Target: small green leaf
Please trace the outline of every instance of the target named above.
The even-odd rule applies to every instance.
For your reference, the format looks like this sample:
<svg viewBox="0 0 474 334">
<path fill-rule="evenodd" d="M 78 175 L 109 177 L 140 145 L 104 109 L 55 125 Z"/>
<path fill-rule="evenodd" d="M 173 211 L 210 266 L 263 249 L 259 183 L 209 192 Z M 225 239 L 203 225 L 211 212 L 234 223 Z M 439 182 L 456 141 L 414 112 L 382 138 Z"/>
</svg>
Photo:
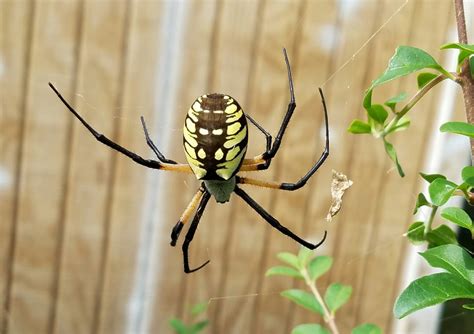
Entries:
<svg viewBox="0 0 474 334">
<path fill-rule="evenodd" d="M 445 204 L 449 199 L 458 186 L 454 183 L 445 179 L 437 178 L 430 184 L 428 189 L 430 197 L 432 203 L 437 206 L 441 206 Z"/>
<path fill-rule="evenodd" d="M 352 291 L 352 287 L 347 285 L 343 285 L 339 283 L 333 283 L 327 288 L 324 299 L 331 313 L 333 313 L 348 301 L 351 295 Z"/>
<path fill-rule="evenodd" d="M 385 149 L 390 158 L 396 165 L 398 172 L 401 177 L 404 177 L 405 175 L 403 170 L 400 164 L 399 163 L 397 155 L 393 145 L 384 139 L 384 143 Z"/>
<path fill-rule="evenodd" d="M 429 206 L 431 205 L 428 201 L 423 193 L 419 193 L 417 199 L 413 214 L 416 214 L 419 208 L 423 206 Z"/>
<path fill-rule="evenodd" d="M 471 56 L 469 59 L 469 63 L 471 75 L 471 76 L 474 80 L 474 57 Z"/>
<path fill-rule="evenodd" d="M 420 49 L 407 46 L 399 46 L 396 50 L 394 56 L 390 59 L 388 67 L 384 73 L 378 78 L 372 82 L 371 89 L 377 86 L 392 80 L 426 68 L 431 68 L 444 73 L 446 72 L 436 61 L 431 55 Z"/>
<path fill-rule="evenodd" d="M 299 265 L 299 261 L 297 256 L 291 253 L 287 252 L 281 252 L 277 254 L 277 258 L 283 262 L 284 262 L 297 269 L 300 269 Z"/>
<path fill-rule="evenodd" d="M 461 247 L 457 245 L 448 244 L 429 249 L 419 255 L 423 256 L 432 267 L 441 268 L 468 281 L 472 284 L 474 284 L 474 258 L 471 257 L 470 254 Z"/>
<path fill-rule="evenodd" d="M 435 229 L 434 229 L 427 233 L 426 238 L 429 244 L 429 248 L 447 244 L 457 244 L 456 234 L 455 233 L 451 228 L 446 225 L 440 225 L 440 226 Z"/>
<path fill-rule="evenodd" d="M 417 245 L 422 243 L 425 241 L 424 232 L 425 226 L 424 228 L 424 223 L 420 221 L 418 221 L 412 224 L 411 224 L 406 235 L 409 240 L 412 244 Z"/>
<path fill-rule="evenodd" d="M 200 314 L 206 311 L 208 306 L 208 303 L 200 303 L 195 305 L 194 305 L 191 310 L 191 314 L 195 316 Z"/>
<path fill-rule="evenodd" d="M 473 225 L 472 221 L 470 217 L 463 209 L 456 207 L 446 207 L 448 208 L 444 208 L 441 214 L 442 217 L 456 224 L 469 230 L 472 230 L 473 226 Z"/>
<path fill-rule="evenodd" d="M 318 324 L 301 324 L 297 326 L 291 331 L 291 334 L 330 334 L 330 332 L 325 328 Z"/>
<path fill-rule="evenodd" d="M 378 104 L 375 104 L 370 107 L 367 111 L 371 119 L 380 124 L 384 124 L 384 123 L 388 116 L 388 113 L 382 105 Z"/>
<path fill-rule="evenodd" d="M 400 319 L 413 312 L 431 306 L 450 300 L 460 298 L 467 298 L 474 299 L 474 285 L 456 275 L 449 273 L 439 273 L 422 277 L 412 282 L 400 295 L 396 301 L 394 308 L 394 314 L 396 318 Z"/>
<path fill-rule="evenodd" d="M 432 183 L 435 179 L 440 178 L 445 179 L 447 178 L 443 175 L 439 174 L 427 174 L 420 172 L 420 176 L 429 183 Z"/>
<path fill-rule="evenodd" d="M 382 331 L 377 325 L 369 323 L 364 323 L 366 324 L 362 324 L 354 328 L 351 332 L 351 334 L 382 334 Z"/>
<path fill-rule="evenodd" d="M 395 112 L 395 108 L 397 103 L 403 101 L 407 96 L 408 95 L 404 92 L 401 93 L 391 98 L 384 103 L 387 107 L 388 107 L 394 112 Z"/>
<path fill-rule="evenodd" d="M 170 326 L 176 333 L 181 334 L 188 334 L 188 329 L 186 325 L 179 319 L 175 318 L 169 320 L 169 324 Z"/>
<path fill-rule="evenodd" d="M 331 267 L 333 262 L 333 259 L 329 256 L 318 256 L 311 260 L 308 268 L 309 274 L 310 277 L 313 281 L 317 279 L 327 272 Z"/>
<path fill-rule="evenodd" d="M 441 125 L 440 130 L 442 132 L 446 132 L 463 135 L 467 136 L 471 138 L 474 138 L 474 125 L 464 122 L 448 122 Z"/>
<path fill-rule="evenodd" d="M 474 182 L 473 184 L 474 178 L 474 167 L 472 166 L 467 166 L 465 167 L 464 167 L 461 174 L 462 176 L 463 181 L 467 183 L 472 186 L 474 186 Z"/>
<path fill-rule="evenodd" d="M 354 119 L 348 128 L 347 131 L 354 134 L 360 134 L 371 133 L 371 127 L 369 124 L 357 119 Z"/>
<path fill-rule="evenodd" d="M 293 268 L 284 266 L 276 266 L 267 270 L 267 271 L 264 276 L 277 276 L 275 275 L 291 277 L 302 279 L 303 277 L 300 272 Z"/>
<path fill-rule="evenodd" d="M 297 289 L 291 289 L 281 292 L 282 296 L 289 299 L 299 305 L 309 310 L 322 315 L 324 314 L 322 307 L 313 295 L 305 291 Z"/>
<path fill-rule="evenodd" d="M 190 333 L 195 334 L 193 333 L 197 333 L 201 331 L 206 327 L 208 326 L 209 322 L 209 320 L 204 320 L 192 325 Z"/>
<path fill-rule="evenodd" d="M 388 131 L 385 133 L 388 134 L 400 131 L 407 129 L 410 125 L 411 122 L 410 121 L 409 117 L 405 115 L 400 118 L 394 127 L 393 127 Z"/>
<path fill-rule="evenodd" d="M 474 45 L 470 44 L 456 43 L 447 43 L 449 44 L 445 44 L 439 49 L 457 49 L 466 51 L 470 53 L 470 54 L 474 54 Z"/>
<path fill-rule="evenodd" d="M 466 304 L 462 306 L 464 308 L 468 310 L 474 310 L 474 303 L 472 304 Z"/>
<path fill-rule="evenodd" d="M 422 72 L 424 73 L 420 73 L 417 77 L 417 81 L 418 87 L 420 89 L 430 82 L 438 76 L 437 74 L 426 72 Z"/>
<path fill-rule="evenodd" d="M 365 93 L 363 103 L 363 107 L 367 110 L 371 107 L 372 103 L 371 101 L 372 95 L 372 88 L 369 88 Z"/>
<path fill-rule="evenodd" d="M 307 265 L 310 259 L 314 254 L 313 250 L 311 250 L 305 247 L 301 247 L 298 253 L 298 258 L 300 267 L 303 268 Z"/>
</svg>

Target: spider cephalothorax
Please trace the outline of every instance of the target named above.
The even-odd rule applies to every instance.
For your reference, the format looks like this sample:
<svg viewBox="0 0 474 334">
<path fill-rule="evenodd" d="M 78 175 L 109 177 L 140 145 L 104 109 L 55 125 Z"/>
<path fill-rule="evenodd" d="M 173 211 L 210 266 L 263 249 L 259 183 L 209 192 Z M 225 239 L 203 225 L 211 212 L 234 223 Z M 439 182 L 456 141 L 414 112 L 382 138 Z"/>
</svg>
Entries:
<svg viewBox="0 0 474 334">
<path fill-rule="evenodd" d="M 236 175 L 242 171 L 257 171 L 267 169 L 280 146 L 284 134 L 296 106 L 290 66 L 285 48 L 283 49 L 288 75 L 290 98 L 287 111 L 274 141 L 269 133 L 241 109 L 240 105 L 230 95 L 218 94 L 210 94 L 201 96 L 193 103 L 186 116 L 183 131 L 183 145 L 188 164 L 181 164 L 164 157 L 150 138 L 143 117 L 141 119 L 147 143 L 159 160 L 145 159 L 109 139 L 95 130 L 72 108 L 51 83 L 49 85 L 66 106 L 97 140 L 132 159 L 137 163 L 150 168 L 187 173 L 194 173 L 197 179 L 203 182 L 173 229 L 171 235 L 171 246 L 175 245 L 184 225 L 192 220 L 182 246 L 184 262 L 184 271 L 188 273 L 199 270 L 210 261 L 207 261 L 195 269 L 189 268 L 188 250 L 202 215 L 211 195 L 220 203 L 227 202 L 233 192 L 240 197 L 273 227 L 309 249 L 315 249 L 323 243 L 327 232 L 319 243 L 313 244 L 301 238 L 282 225 L 256 202 L 242 189 L 237 185 L 246 184 L 272 189 L 295 190 L 301 188 L 325 161 L 329 153 L 329 132 L 326 107 L 322 90 L 319 89 L 323 105 L 325 120 L 326 139 L 324 151 L 307 173 L 295 183 L 270 182 Z M 263 133 L 266 139 L 266 150 L 261 154 L 252 158 L 244 158 L 246 152 L 248 139 L 247 119 Z"/>
</svg>

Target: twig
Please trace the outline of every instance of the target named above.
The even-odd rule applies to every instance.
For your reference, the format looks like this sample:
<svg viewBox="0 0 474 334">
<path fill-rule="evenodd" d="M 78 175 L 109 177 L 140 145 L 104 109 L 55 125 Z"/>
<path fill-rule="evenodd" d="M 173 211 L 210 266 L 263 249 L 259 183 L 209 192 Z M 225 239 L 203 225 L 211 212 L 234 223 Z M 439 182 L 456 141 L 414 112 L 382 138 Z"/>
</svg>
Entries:
<svg viewBox="0 0 474 334">
<path fill-rule="evenodd" d="M 322 306 L 324 314 L 324 319 L 325 321 L 329 326 L 333 334 L 339 334 L 339 332 L 335 322 L 335 317 L 328 309 L 324 301 L 316 287 L 315 283 L 309 276 L 309 274 L 305 267 L 301 271 L 301 272 L 304 278 L 305 282 L 308 286 L 318 302 Z"/>
<path fill-rule="evenodd" d="M 469 63 L 469 59 L 467 58 L 462 65 L 460 73 L 459 73 L 457 82 L 461 85 L 463 93 L 465 107 L 467 120 L 470 124 L 474 124 L 474 80 L 471 75 L 470 70 Z M 456 13 L 456 17 L 458 36 L 459 42 L 464 44 L 468 44 L 468 39 L 465 20 L 465 15 L 464 11 L 463 0 L 454 0 L 455 9 Z M 471 159 L 474 159 L 474 139 L 471 137 Z"/>
</svg>

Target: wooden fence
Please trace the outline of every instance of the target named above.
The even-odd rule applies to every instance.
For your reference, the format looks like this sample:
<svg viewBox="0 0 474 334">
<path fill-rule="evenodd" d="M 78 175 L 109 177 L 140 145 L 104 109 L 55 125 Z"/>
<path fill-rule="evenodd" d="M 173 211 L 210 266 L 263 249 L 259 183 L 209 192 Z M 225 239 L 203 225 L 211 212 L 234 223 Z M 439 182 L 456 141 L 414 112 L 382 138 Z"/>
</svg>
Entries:
<svg viewBox="0 0 474 334">
<path fill-rule="evenodd" d="M 189 318 L 189 305 L 209 301 L 208 315 L 211 333 L 287 333 L 298 323 L 317 321 L 312 314 L 282 298 L 278 292 L 300 284 L 284 278 L 264 278 L 265 271 L 275 263 L 278 251 L 296 251 L 299 246 L 270 227 L 235 196 L 227 206 L 210 203 L 191 247 L 191 262 L 196 265 L 210 258 L 212 262 L 203 270 L 190 275 L 183 274 L 181 249 L 169 247 L 169 233 L 199 185 L 193 177 L 145 169 L 100 144 L 76 121 L 47 86 L 51 81 L 98 131 L 145 157 L 153 157 L 143 138 L 139 117 L 143 115 L 158 146 L 171 158 L 183 161 L 181 129 L 185 113 L 196 96 L 209 92 L 223 92 L 234 96 L 248 113 L 275 135 L 290 99 L 282 48 L 286 46 L 293 69 L 297 107 L 279 153 L 270 169 L 257 175 L 268 180 L 294 181 L 303 175 L 323 149 L 323 117 L 317 86 L 323 89 L 328 103 L 331 137 L 331 157 L 305 187 L 294 193 L 247 188 L 250 194 L 287 227 L 315 241 L 328 229 L 328 240 L 316 253 L 334 256 L 334 267 L 321 283 L 321 288 L 334 281 L 354 286 L 350 303 L 339 311 L 337 321 L 344 334 L 361 322 L 374 322 L 388 331 L 393 323 L 391 310 L 399 288 L 406 241 L 402 235 L 409 223 L 428 138 L 431 131 L 436 100 L 427 96 L 413 114 L 411 130 L 393 140 L 408 176 L 400 179 L 378 141 L 345 132 L 352 118 L 365 118 L 360 99 L 372 79 L 383 71 L 397 45 L 414 45 L 442 57 L 438 49 L 455 25 L 452 1 L 415 1 L 395 0 L 371 1 L 158 1 L 0 0 L 0 81 L 1 87 L 0 140 L 0 332 L 9 333 L 171 333 L 167 323 L 171 317 Z M 355 183 L 346 195 L 343 210 L 331 224 L 323 222 L 330 203 L 330 177 L 332 168 L 347 174 Z M 403 90 L 414 92 L 413 80 L 384 86 L 376 97 L 382 99 Z M 264 150 L 264 137 L 253 129 L 250 134 L 250 154 Z"/>
</svg>

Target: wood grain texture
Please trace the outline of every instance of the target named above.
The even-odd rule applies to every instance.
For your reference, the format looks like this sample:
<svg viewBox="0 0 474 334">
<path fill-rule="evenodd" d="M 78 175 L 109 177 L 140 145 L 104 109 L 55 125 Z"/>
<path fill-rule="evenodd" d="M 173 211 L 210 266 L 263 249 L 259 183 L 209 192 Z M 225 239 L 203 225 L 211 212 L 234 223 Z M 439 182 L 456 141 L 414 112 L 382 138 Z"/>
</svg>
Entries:
<svg viewBox="0 0 474 334">
<path fill-rule="evenodd" d="M 186 111 L 197 96 L 214 92 L 230 94 L 272 135 L 276 135 L 290 99 L 282 48 L 286 46 L 293 70 L 297 107 L 271 169 L 248 176 L 265 180 L 296 182 L 323 151 L 322 112 L 317 86 L 322 86 L 327 100 L 331 134 L 331 154 L 326 163 L 304 188 L 292 193 L 245 186 L 245 190 L 284 225 L 306 239 L 317 242 L 327 228 L 329 240 L 315 253 L 334 256 L 334 269 L 318 282 L 322 291 L 333 281 L 353 285 L 353 298 L 336 316 L 342 333 L 363 322 L 375 322 L 388 332 L 393 322 L 391 310 L 400 282 L 400 269 L 407 243 L 401 235 L 411 221 L 411 212 L 419 182 L 416 172 L 423 166 L 436 100 L 427 95 L 413 113 L 412 128 L 392 138 L 408 176 L 400 180 L 380 142 L 368 136 L 352 136 L 345 131 L 352 118 L 366 118 L 361 103 L 363 93 L 372 79 L 382 72 L 397 45 L 415 45 L 441 58 L 440 47 L 453 23 L 451 2 L 406 1 L 240 1 L 236 0 L 173 2 L 130 0 L 110 1 L 0 1 L 0 107 L 0 293 L 2 329 L 5 333 L 169 333 L 168 319 L 178 317 L 191 322 L 190 306 L 208 301 L 209 333 L 289 333 L 296 324 L 323 320 L 279 296 L 281 290 L 302 285 L 286 278 L 264 277 L 265 270 L 277 263 L 276 252 L 299 250 L 298 244 L 276 231 L 235 195 L 226 206 L 210 201 L 189 251 L 192 267 L 210 258 L 210 264 L 196 274 L 184 275 L 181 246 L 186 228 L 175 248 L 169 246 L 171 229 L 199 186 L 194 177 L 146 169 L 94 140 L 46 87 L 50 80 L 98 131 L 144 157 L 154 158 L 144 139 L 139 117 L 144 115 L 153 140 L 167 157 L 184 162 L 181 127 Z M 346 195 L 341 213 L 329 224 L 323 221 L 329 206 L 331 169 L 342 171 L 356 182 Z M 383 100 L 400 91 L 415 92 L 412 78 L 378 88 L 374 100 Z M 251 125 L 248 156 L 263 152 L 264 136 Z"/>
</svg>

